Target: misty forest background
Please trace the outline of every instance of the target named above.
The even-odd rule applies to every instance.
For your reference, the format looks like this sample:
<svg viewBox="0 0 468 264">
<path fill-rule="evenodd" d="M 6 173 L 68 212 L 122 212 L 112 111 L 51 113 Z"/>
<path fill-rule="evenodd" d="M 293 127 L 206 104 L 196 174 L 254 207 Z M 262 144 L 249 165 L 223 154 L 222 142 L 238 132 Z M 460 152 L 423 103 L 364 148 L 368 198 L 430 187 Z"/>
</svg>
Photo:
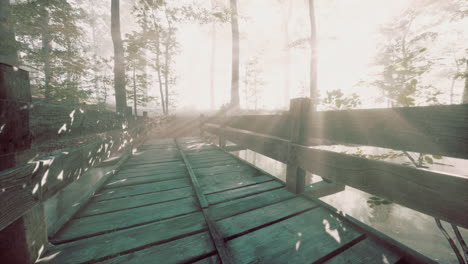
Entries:
<svg viewBox="0 0 468 264">
<path fill-rule="evenodd" d="M 288 109 L 290 97 L 311 96 L 321 110 L 337 110 L 355 108 L 392 107 L 468 103 L 468 3 L 463 0 L 422 0 L 402 1 L 367 0 L 357 1 L 327 0 L 257 0 L 194 0 L 190 1 L 138 0 L 0 0 L 1 35 L 5 37 L 0 48 L 0 61 L 18 66 L 30 72 L 33 95 L 37 100 L 57 104 L 88 104 L 103 109 L 116 109 L 122 112 L 127 105 L 140 115 L 142 110 L 160 114 L 171 114 L 177 111 L 217 109 L 228 106 L 255 111 L 270 111 Z"/>
</svg>

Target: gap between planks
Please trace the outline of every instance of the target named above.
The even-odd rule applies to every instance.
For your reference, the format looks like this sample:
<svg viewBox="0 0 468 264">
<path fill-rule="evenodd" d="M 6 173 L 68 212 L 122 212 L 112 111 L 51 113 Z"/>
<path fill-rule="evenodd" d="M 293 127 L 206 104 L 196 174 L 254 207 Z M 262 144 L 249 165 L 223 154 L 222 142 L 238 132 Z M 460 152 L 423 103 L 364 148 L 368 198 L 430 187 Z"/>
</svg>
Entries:
<svg viewBox="0 0 468 264">
<path fill-rule="evenodd" d="M 203 193 L 201 192 L 199 184 L 195 174 L 184 152 L 177 139 L 174 139 L 176 145 L 179 150 L 183 160 L 189 173 L 192 184 L 195 190 L 196 196 L 200 204 L 205 220 L 207 224 L 210 235 L 213 240 L 219 256 L 223 264 L 233 264 L 233 258 L 229 250 L 226 245 L 224 240 L 219 231 L 214 223 L 210 218 L 207 210 L 205 209 L 208 207 L 208 203 Z"/>
</svg>

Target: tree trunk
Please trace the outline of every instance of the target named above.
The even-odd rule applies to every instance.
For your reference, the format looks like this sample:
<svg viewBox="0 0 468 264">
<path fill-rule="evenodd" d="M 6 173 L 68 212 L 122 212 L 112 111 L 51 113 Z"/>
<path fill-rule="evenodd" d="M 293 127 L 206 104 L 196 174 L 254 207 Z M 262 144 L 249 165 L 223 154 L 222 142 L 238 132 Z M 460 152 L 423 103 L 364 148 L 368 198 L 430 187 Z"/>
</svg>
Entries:
<svg viewBox="0 0 468 264">
<path fill-rule="evenodd" d="M 314 103 L 312 104 L 315 105 L 318 103 L 319 97 L 317 83 L 317 40 L 316 23 L 315 19 L 314 0 L 309 0 L 309 7 L 310 31 L 311 29 L 310 36 L 310 47 L 311 51 L 310 64 L 310 97 Z"/>
<path fill-rule="evenodd" d="M 15 36 L 11 19 L 11 13 L 10 4 L 9 0 L 0 0 L 0 36 L 2 36 L 0 39 L 0 62 L 12 65 L 18 65 L 18 60 L 16 46 Z"/>
<path fill-rule="evenodd" d="M 214 87 L 215 75 L 215 62 L 216 42 L 216 23 L 212 21 L 211 30 L 211 48 L 210 69 L 210 107 L 211 109 L 215 109 L 215 91 Z M 212 12 L 216 12 L 216 0 L 212 0 L 211 3 Z"/>
<path fill-rule="evenodd" d="M 121 37 L 120 24 L 120 15 L 119 0 L 112 0 L 111 5 L 111 30 L 114 49 L 114 83 L 116 106 L 116 111 L 125 114 L 127 107 L 126 97 L 125 78 L 125 70 L 124 53 L 123 42 Z"/>
<path fill-rule="evenodd" d="M 156 30 L 156 40 L 155 38 L 156 44 L 156 66 L 158 78 L 160 94 L 161 102 L 162 105 L 161 105 L 163 112 L 163 114 L 166 114 L 165 98 L 164 96 L 162 82 L 161 68 L 160 57 L 160 38 L 158 29 L 154 29 Z"/>
<path fill-rule="evenodd" d="M 462 102 L 464 104 L 468 104 L 468 59 L 467 57 L 466 63 L 465 78 L 465 83 L 463 95 Z"/>
<path fill-rule="evenodd" d="M 137 95 L 136 78 L 136 70 L 134 65 L 133 70 L 133 97 L 134 109 L 135 117 L 137 117 Z"/>
<path fill-rule="evenodd" d="M 47 9 L 47 1 L 41 9 L 42 25 L 41 29 L 42 29 L 41 35 L 42 39 L 42 54 L 44 65 L 44 93 L 45 101 L 47 102 L 51 100 L 51 89 L 50 85 L 51 81 L 50 56 L 50 43 L 49 20 L 49 13 Z"/>
<path fill-rule="evenodd" d="M 289 23 L 291 15 L 292 9 L 292 4 L 290 1 L 286 1 L 287 6 L 288 5 L 287 9 L 286 14 L 283 20 L 283 28 L 285 36 L 284 46 L 285 52 L 284 75 L 284 81 L 283 100 L 285 108 L 285 109 L 289 109 L 290 95 L 290 78 L 291 74 L 290 70 L 291 62 L 291 54 L 289 46 L 290 42 L 289 27 Z"/>
<path fill-rule="evenodd" d="M 238 19 L 237 4 L 237 0 L 230 0 L 231 16 L 232 41 L 232 69 L 231 92 L 231 107 L 235 108 L 239 108 L 239 44 L 239 32 Z"/>
</svg>

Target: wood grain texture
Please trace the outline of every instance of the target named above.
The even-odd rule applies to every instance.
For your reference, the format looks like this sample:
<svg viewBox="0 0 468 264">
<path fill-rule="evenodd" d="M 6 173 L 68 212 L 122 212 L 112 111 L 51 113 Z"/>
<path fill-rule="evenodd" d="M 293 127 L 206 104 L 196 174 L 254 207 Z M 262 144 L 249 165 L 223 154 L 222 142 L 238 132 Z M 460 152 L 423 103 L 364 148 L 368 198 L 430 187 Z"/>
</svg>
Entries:
<svg viewBox="0 0 468 264">
<path fill-rule="evenodd" d="M 312 263 L 329 255 L 334 251 L 339 249 L 349 243 L 360 238 L 362 235 L 346 223 L 341 221 L 322 208 L 317 208 L 245 235 L 229 241 L 228 245 L 234 256 L 235 263 L 250 263 L 256 261 L 263 263 Z"/>
<path fill-rule="evenodd" d="M 346 154 L 294 145 L 300 166 L 313 173 L 332 180 L 387 199 L 413 209 L 461 226 L 468 229 L 468 191 L 468 177 L 420 169 L 389 162 L 372 160 Z"/>
<path fill-rule="evenodd" d="M 214 177 L 211 179 L 207 179 L 203 181 L 200 181 L 202 186 L 202 190 L 205 195 L 235 189 L 270 181 L 272 181 L 275 179 L 270 176 L 262 175 L 264 176 L 254 176 L 254 177 L 246 175 L 234 175 L 230 177 L 225 177 L 228 175 L 223 175 L 218 177 Z"/>
<path fill-rule="evenodd" d="M 208 205 L 208 203 L 205 196 L 202 192 L 197 178 L 181 146 L 176 142 L 176 143 L 186 167 L 189 174 L 192 185 L 201 208 L 206 208 Z"/>
<path fill-rule="evenodd" d="M 318 205 L 304 198 L 299 197 L 290 199 L 243 213 L 227 218 L 221 220 L 216 223 L 218 228 L 218 229 L 225 239 L 228 239 L 237 235 L 246 233 L 267 225 L 281 220 L 304 211 L 317 207 Z"/>
<path fill-rule="evenodd" d="M 191 213 L 198 211 L 196 203 L 192 197 L 184 199 L 135 208 L 98 215 L 90 216 L 73 220 L 53 238 L 53 241 L 62 243 L 62 242 L 91 236 L 117 230 L 131 227 L 142 224 L 148 223 L 152 221 L 156 221 Z"/>
<path fill-rule="evenodd" d="M 175 180 L 170 180 L 159 182 L 143 184 L 127 186 L 122 187 L 118 188 L 106 189 L 96 194 L 93 201 L 99 201 L 118 198 L 125 197 L 133 196 L 143 194 L 168 190 L 181 188 L 186 187 L 191 185 L 189 179 L 173 179 Z"/>
<path fill-rule="evenodd" d="M 209 210 L 210 218 L 214 220 L 218 220 L 242 213 L 248 211 L 272 204 L 278 202 L 289 199 L 294 197 L 295 195 L 283 188 L 276 190 L 265 192 L 239 199 L 210 206 L 208 210 Z"/>
<path fill-rule="evenodd" d="M 106 188 L 117 188 L 125 186 L 140 184 L 148 183 L 159 182 L 176 179 L 184 178 L 188 177 L 186 173 L 184 172 L 182 173 L 168 173 L 152 175 L 153 176 L 132 177 L 124 178 L 112 179 L 103 187 Z"/>
<path fill-rule="evenodd" d="M 134 251 L 154 244 L 167 242 L 181 237 L 205 230 L 206 226 L 202 213 L 195 213 L 189 215 L 178 217 L 163 221 L 140 226 L 84 239 L 56 246 L 47 252 L 39 263 L 43 263 L 72 264 L 89 262 L 109 257 L 118 255 L 124 252 Z"/>
<path fill-rule="evenodd" d="M 129 264 L 133 263 L 137 264 L 144 263 L 187 263 L 191 259 L 195 260 L 201 256 L 212 254 L 215 250 L 213 245 L 207 232 L 193 235 L 166 243 L 127 254 L 101 262 L 105 264 L 129 263 Z"/>
<path fill-rule="evenodd" d="M 207 124 L 203 126 L 208 132 L 213 133 L 218 135 L 222 135 L 228 140 L 237 144 L 243 145 L 252 150 L 271 158 L 282 162 L 287 163 L 289 157 L 287 151 L 289 143 L 289 140 L 276 137 L 265 134 L 261 134 L 245 130 L 236 129 L 232 128 L 222 128 L 216 125 L 211 124 Z"/>
<path fill-rule="evenodd" d="M 353 110 L 318 112 L 311 116 L 307 123 L 307 135 L 312 138 L 321 138 L 344 143 L 367 145 L 402 150 L 426 153 L 459 158 L 468 158 L 468 104 L 463 105 L 447 105 L 382 109 Z"/>
<path fill-rule="evenodd" d="M 194 195 L 194 193 L 190 186 L 183 188 L 152 193 L 139 195 L 138 197 L 132 197 L 119 198 L 97 202 L 93 202 L 91 203 L 79 213 L 76 217 L 81 217 L 110 212 L 132 208 L 139 207 L 146 205 L 155 204 L 189 197 Z"/>
<path fill-rule="evenodd" d="M 280 188 L 285 185 L 277 181 L 271 181 L 269 182 L 261 183 L 240 188 L 223 192 L 207 195 L 207 199 L 210 204 L 215 204 L 244 197 L 245 197 L 263 192 L 272 190 Z"/>
</svg>

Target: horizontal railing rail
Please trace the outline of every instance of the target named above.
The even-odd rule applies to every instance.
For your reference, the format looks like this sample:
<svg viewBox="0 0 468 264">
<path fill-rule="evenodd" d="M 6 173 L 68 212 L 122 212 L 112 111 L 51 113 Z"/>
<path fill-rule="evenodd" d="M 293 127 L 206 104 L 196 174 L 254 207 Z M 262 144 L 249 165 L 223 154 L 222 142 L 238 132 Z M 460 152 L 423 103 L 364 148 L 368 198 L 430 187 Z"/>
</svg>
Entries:
<svg viewBox="0 0 468 264">
<path fill-rule="evenodd" d="M 317 112 L 311 111 L 301 117 L 299 126 L 294 124 L 294 113 L 280 116 L 240 116 L 215 118 L 216 122 L 205 119 L 201 126 L 203 130 L 281 162 L 286 163 L 290 166 L 296 166 L 334 182 L 346 185 L 392 201 L 407 207 L 463 227 L 468 229 L 468 177 L 418 168 L 380 160 L 375 160 L 348 154 L 312 147 L 319 142 L 330 144 L 352 144 L 374 146 L 460 158 L 468 158 L 468 105 L 456 105 L 454 106 L 438 106 L 384 109 L 356 110 Z M 286 175 L 288 188 L 296 191 L 298 181 L 303 181 L 299 175 Z M 289 128 L 292 135 L 295 129 L 300 129 L 299 139 L 294 142 L 285 133 Z M 270 133 L 268 127 L 273 128 L 274 132 Z M 288 181 L 295 185 L 290 187 Z M 256 123 L 252 120 L 262 120 Z M 270 119 L 272 124 L 268 125 Z"/>
<path fill-rule="evenodd" d="M 27 211 L 38 203 L 45 201 L 62 190 L 77 179 L 90 168 L 97 166 L 106 159 L 119 152 L 131 152 L 134 141 L 143 137 L 149 124 L 141 122 L 130 129 L 116 130 L 105 133 L 102 137 L 94 141 L 72 149 L 62 150 L 51 156 L 43 157 L 31 163 L 25 165 L 0 172 L 0 231 L 20 217 Z"/>
</svg>

